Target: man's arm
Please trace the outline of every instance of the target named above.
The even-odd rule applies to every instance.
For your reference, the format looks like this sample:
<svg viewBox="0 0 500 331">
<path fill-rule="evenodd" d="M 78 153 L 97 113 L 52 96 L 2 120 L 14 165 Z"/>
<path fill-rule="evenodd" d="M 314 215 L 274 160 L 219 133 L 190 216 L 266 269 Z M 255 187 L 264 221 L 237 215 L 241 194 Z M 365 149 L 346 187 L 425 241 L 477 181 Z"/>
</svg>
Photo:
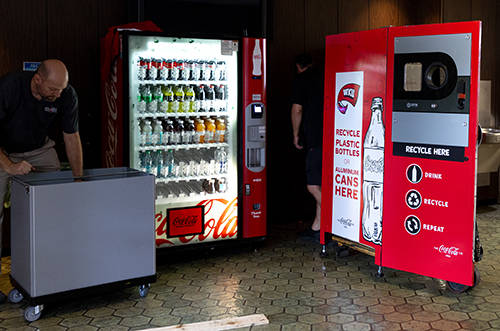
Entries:
<svg viewBox="0 0 500 331">
<path fill-rule="evenodd" d="M 83 156 L 81 142 L 79 132 L 68 134 L 63 132 L 63 137 L 65 144 L 66 153 L 68 157 L 69 163 L 71 167 L 72 172 L 75 177 L 81 177 L 83 174 Z"/>
<path fill-rule="evenodd" d="M 31 164 L 24 160 L 19 163 L 13 163 L 5 154 L 1 148 L 0 149 L 0 168 L 2 169 L 11 175 L 24 175 L 28 173 L 35 168 L 31 166 Z"/>
<path fill-rule="evenodd" d="M 299 145 L 299 135 L 300 127 L 302 119 L 302 105 L 296 104 L 294 103 L 292 106 L 291 116 L 292 122 L 294 140 L 293 142 L 297 149 L 304 149 L 302 148 L 304 147 Z"/>
</svg>

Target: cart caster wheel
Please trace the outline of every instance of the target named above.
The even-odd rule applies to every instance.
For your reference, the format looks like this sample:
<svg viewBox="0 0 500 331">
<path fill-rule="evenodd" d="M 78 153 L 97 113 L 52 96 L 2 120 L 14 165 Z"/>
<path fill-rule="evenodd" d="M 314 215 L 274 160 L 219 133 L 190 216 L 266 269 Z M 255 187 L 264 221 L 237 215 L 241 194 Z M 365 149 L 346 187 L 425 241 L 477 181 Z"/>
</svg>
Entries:
<svg viewBox="0 0 500 331">
<path fill-rule="evenodd" d="M 150 287 L 150 284 L 146 284 L 148 285 L 140 285 L 139 288 L 139 295 L 144 298 L 145 297 L 148 295 Z"/>
<path fill-rule="evenodd" d="M 17 289 L 13 289 L 9 292 L 8 297 L 9 301 L 12 303 L 17 303 L 23 300 L 23 296 Z"/>
<path fill-rule="evenodd" d="M 43 306 L 38 306 L 32 307 L 34 306 L 29 306 L 24 312 L 24 318 L 29 322 L 33 322 L 39 319 L 41 315 L 41 311 Z"/>
<path fill-rule="evenodd" d="M 448 289 L 454 293 L 461 293 L 466 291 L 469 287 L 469 286 L 457 283 L 446 281 L 446 285 Z"/>
<path fill-rule="evenodd" d="M 348 256 L 350 252 L 348 247 L 342 246 L 341 246 L 337 248 L 336 253 L 337 257 L 342 258 L 346 257 Z"/>
<path fill-rule="evenodd" d="M 477 267 L 475 265 L 474 267 L 474 283 L 472 287 L 471 288 L 471 289 L 476 287 L 480 282 L 481 278 L 480 277 L 480 273 Z"/>
</svg>

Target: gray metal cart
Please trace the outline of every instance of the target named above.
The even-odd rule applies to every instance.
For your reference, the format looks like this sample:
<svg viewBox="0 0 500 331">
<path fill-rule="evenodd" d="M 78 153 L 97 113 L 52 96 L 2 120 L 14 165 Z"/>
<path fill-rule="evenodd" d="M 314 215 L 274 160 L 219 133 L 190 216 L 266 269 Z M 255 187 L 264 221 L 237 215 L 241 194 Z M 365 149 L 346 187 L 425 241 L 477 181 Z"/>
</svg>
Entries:
<svg viewBox="0 0 500 331">
<path fill-rule="evenodd" d="M 155 188 L 153 175 L 128 168 L 86 169 L 82 182 L 75 182 L 70 171 L 43 173 L 31 173 L 26 176 L 13 176 L 11 192 L 12 205 L 11 248 L 11 282 L 15 288 L 8 294 L 11 302 L 20 302 L 24 297 L 30 300 L 31 305 L 24 312 L 25 320 L 32 321 L 39 319 L 44 304 L 60 301 L 83 294 L 88 295 L 110 286 L 139 285 L 139 294 L 144 297 L 148 294 L 149 284 L 156 281 L 155 240 Z"/>
</svg>

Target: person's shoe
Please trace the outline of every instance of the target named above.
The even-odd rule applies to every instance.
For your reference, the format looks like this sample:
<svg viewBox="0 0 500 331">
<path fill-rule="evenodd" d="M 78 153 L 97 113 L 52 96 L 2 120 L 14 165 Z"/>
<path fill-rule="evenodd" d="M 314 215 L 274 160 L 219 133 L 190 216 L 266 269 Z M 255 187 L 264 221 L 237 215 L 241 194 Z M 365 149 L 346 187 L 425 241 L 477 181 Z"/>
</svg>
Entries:
<svg viewBox="0 0 500 331">
<path fill-rule="evenodd" d="M 315 230 L 317 231 L 310 229 L 312 228 L 309 228 L 305 230 L 298 233 L 297 236 L 301 238 L 319 238 L 320 232 L 320 230 Z"/>
</svg>

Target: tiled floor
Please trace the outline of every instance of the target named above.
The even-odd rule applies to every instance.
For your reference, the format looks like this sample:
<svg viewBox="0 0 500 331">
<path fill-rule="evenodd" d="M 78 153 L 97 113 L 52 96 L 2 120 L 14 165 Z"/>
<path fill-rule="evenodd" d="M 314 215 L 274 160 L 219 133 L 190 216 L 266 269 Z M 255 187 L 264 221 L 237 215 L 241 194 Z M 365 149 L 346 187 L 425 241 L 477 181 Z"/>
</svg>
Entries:
<svg viewBox="0 0 500 331">
<path fill-rule="evenodd" d="M 137 287 L 126 288 L 122 291 L 44 308 L 40 320 L 29 323 L 21 315 L 26 302 L 0 304 L 0 330 L 66 330 L 71 331 L 114 330 L 119 331 L 138 330 L 263 313 L 270 321 L 268 325 L 243 328 L 239 330 L 313 330 L 500 330 L 500 205 L 478 208 L 478 222 L 485 258 L 477 264 L 483 280 L 477 287 L 461 294 L 454 294 L 447 290 L 443 281 L 395 270 L 385 269 L 386 278 L 378 279 L 373 277 L 377 270 L 372 257 L 353 251 L 347 258 L 336 258 L 332 246 L 328 247 L 330 257 L 324 258 L 318 256 L 322 246 L 309 240 L 298 240 L 295 234 L 305 224 L 293 223 L 272 226 L 268 240 L 257 252 L 238 248 L 183 258 L 182 262 L 158 265 L 159 280 L 152 286 L 147 298 L 140 298 Z M 0 290 L 6 293 L 11 289 L 8 277 L 10 259 L 4 259 L 2 274 L 0 278 Z"/>
</svg>

